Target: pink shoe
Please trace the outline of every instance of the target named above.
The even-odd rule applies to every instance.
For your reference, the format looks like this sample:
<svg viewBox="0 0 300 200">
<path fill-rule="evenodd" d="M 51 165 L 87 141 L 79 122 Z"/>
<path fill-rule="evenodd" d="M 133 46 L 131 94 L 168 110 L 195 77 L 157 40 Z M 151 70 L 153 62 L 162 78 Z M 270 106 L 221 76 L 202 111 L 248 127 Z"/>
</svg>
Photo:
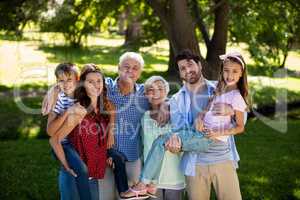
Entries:
<svg viewBox="0 0 300 200">
<path fill-rule="evenodd" d="M 123 193 L 122 197 L 120 194 L 120 199 L 123 200 L 142 200 L 147 199 L 150 197 L 146 194 L 144 194 L 144 195 L 140 193 L 138 192 L 140 191 L 136 191 L 130 188 L 129 189 L 127 192 Z"/>
<path fill-rule="evenodd" d="M 138 183 L 131 188 L 130 189 L 131 191 L 139 195 L 147 195 L 147 186 L 141 182 Z"/>
</svg>

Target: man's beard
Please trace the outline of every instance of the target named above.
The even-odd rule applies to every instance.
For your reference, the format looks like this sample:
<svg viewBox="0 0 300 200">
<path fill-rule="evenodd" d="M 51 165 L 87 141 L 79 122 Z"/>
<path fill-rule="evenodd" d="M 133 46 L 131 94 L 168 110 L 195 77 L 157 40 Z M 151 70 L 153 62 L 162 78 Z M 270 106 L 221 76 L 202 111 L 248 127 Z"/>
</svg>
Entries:
<svg viewBox="0 0 300 200">
<path fill-rule="evenodd" d="M 194 84 L 198 82 L 201 77 L 201 74 L 199 73 L 193 73 L 193 74 L 188 77 L 189 78 L 185 77 L 183 78 L 182 76 L 182 80 L 183 80 L 188 83 L 190 84 Z"/>
</svg>

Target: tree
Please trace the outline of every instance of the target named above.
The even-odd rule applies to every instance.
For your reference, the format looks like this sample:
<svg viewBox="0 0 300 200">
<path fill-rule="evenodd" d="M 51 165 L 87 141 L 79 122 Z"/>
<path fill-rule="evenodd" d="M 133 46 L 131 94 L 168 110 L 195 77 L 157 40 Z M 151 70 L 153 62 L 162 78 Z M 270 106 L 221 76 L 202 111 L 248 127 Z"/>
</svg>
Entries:
<svg viewBox="0 0 300 200">
<path fill-rule="evenodd" d="M 159 18 L 170 42 L 169 73 L 170 76 L 174 77 L 176 71 L 175 69 L 174 56 L 180 51 L 184 49 L 189 49 L 200 56 L 202 65 L 205 67 L 203 72 L 206 77 L 210 79 L 217 79 L 219 73 L 220 67 L 219 55 L 225 53 L 226 48 L 228 27 L 229 16 L 229 2 L 226 0 L 214 0 L 209 13 L 211 13 L 214 17 L 214 26 L 211 38 L 209 36 L 208 30 L 204 22 L 204 18 L 201 14 L 201 11 L 197 0 L 193 0 L 190 5 L 188 0 L 148 0 L 147 2 L 153 9 Z M 206 58 L 201 54 L 198 43 L 196 32 L 197 25 L 202 35 L 202 37 L 205 42 L 207 50 Z"/>
<path fill-rule="evenodd" d="M 78 47 L 82 44 L 82 39 L 99 28 L 104 18 L 108 16 L 110 12 L 112 12 L 120 6 L 120 1 L 111 1 L 101 0 L 97 1 L 93 0 L 87 0 L 83 1 L 77 0 L 66 0 L 61 4 L 57 4 L 54 6 L 55 10 L 55 15 L 51 17 L 45 17 L 41 26 L 41 31 L 50 31 L 59 32 L 63 33 L 65 39 L 69 42 L 71 46 Z"/>
<path fill-rule="evenodd" d="M 11 0 L 9 1 L 1 1 L 0 4 L 0 30 L 10 31 L 14 32 L 17 36 L 22 36 L 23 30 L 27 23 L 31 21 L 34 22 L 38 22 L 40 14 L 47 9 L 47 1 L 45 0 Z"/>
<path fill-rule="evenodd" d="M 138 50 L 140 46 L 149 46 L 158 41 L 159 40 L 166 38 L 164 32 L 158 31 L 152 31 L 155 30 L 162 30 L 161 24 L 158 17 L 153 14 L 153 10 L 146 4 L 144 0 L 128 0 L 122 2 L 122 5 L 118 11 L 113 15 L 118 22 L 119 32 L 120 34 L 124 33 L 125 39 L 124 45 L 127 49 L 134 50 Z"/>
<path fill-rule="evenodd" d="M 259 2 L 253 3 L 253 1 L 245 1 L 237 3 L 238 2 L 233 3 L 233 8 L 234 10 L 232 20 L 232 25 L 230 29 L 230 40 L 234 42 L 244 42 L 248 44 L 248 49 L 255 62 L 259 65 L 276 65 L 282 67 L 284 67 L 288 53 L 295 42 L 300 41 L 300 3 L 296 0 L 280 1 L 278 0 L 271 3 L 267 0 L 260 0 Z M 246 17 L 241 18 L 242 14 Z"/>
</svg>

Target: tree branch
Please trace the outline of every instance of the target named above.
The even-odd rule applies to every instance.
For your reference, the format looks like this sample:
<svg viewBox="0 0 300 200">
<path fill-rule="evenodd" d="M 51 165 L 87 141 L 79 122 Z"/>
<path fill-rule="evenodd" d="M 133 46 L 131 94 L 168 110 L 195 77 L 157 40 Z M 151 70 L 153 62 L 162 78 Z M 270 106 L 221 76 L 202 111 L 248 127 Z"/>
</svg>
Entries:
<svg viewBox="0 0 300 200">
<path fill-rule="evenodd" d="M 197 0 L 193 0 L 191 1 L 192 5 L 192 9 L 195 16 L 196 22 L 197 25 L 201 32 L 205 43 L 207 48 L 209 47 L 210 41 L 209 33 L 208 32 L 202 17 L 201 16 L 202 11 L 201 10 L 198 4 Z"/>
<path fill-rule="evenodd" d="M 212 13 L 226 2 L 226 0 L 222 0 L 220 1 L 211 8 L 210 9 L 208 12 L 208 13 Z"/>
</svg>

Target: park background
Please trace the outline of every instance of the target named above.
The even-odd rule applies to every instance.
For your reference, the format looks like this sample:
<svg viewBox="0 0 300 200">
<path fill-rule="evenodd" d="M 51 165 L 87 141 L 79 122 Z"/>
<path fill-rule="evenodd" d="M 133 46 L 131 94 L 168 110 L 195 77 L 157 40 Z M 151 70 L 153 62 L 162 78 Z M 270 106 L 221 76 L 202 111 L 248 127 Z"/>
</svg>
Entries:
<svg viewBox="0 0 300 200">
<path fill-rule="evenodd" d="M 253 105 L 244 134 L 236 137 L 237 146 L 241 159 L 238 171 L 243 199 L 300 199 L 300 138 L 299 134 L 300 114 L 300 2 L 296 0 L 248 0 L 242 1 L 232 0 L 80 0 L 12 0 L 0 2 L 0 160 L 0 199 L 58 199 L 57 177 L 59 165 L 51 156 L 45 128 L 47 119 L 40 114 L 42 97 L 50 86 L 55 83 L 54 70 L 58 63 L 67 61 L 75 63 L 80 67 L 87 63 L 95 63 L 104 71 L 107 76 L 116 77 L 118 57 L 126 51 L 139 51 L 145 59 L 145 67 L 140 82 L 155 74 L 161 75 L 170 81 L 179 83 L 177 72 L 173 59 L 178 51 L 188 48 L 200 55 L 206 77 L 213 80 L 218 76 L 220 63 L 217 56 L 230 51 L 238 51 L 243 54 L 248 65 L 250 89 L 250 99 Z M 177 91 L 178 87 L 172 87 L 171 94 Z"/>
</svg>

